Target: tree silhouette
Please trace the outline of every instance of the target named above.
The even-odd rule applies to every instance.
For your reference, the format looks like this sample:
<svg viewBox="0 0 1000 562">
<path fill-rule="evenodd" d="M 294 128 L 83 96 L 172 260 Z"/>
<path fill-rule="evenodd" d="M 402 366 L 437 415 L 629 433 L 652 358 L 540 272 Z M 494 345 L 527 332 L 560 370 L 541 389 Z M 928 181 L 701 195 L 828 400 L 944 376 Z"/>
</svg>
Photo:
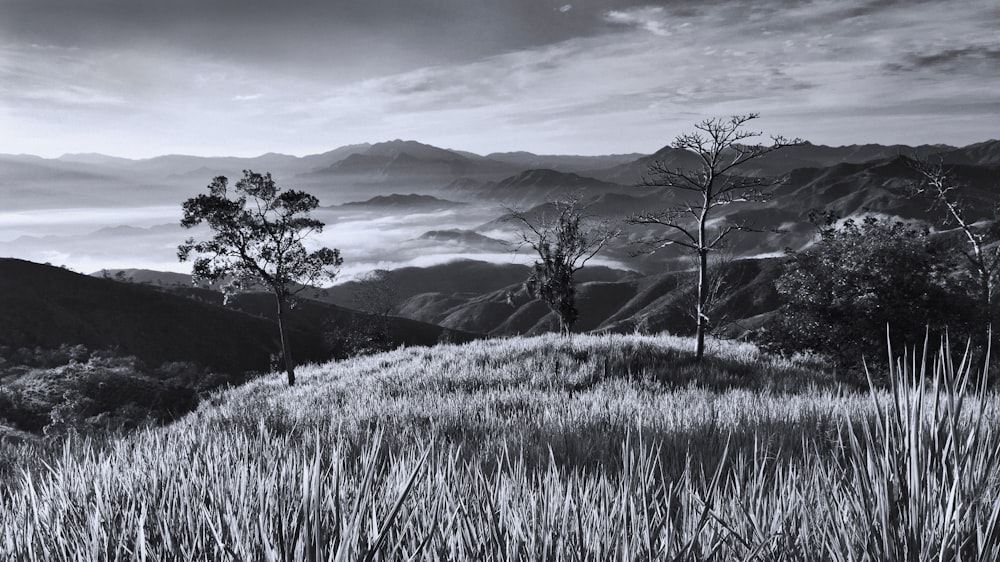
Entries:
<svg viewBox="0 0 1000 562">
<path fill-rule="evenodd" d="M 196 280 L 225 281 L 222 287 L 228 301 L 233 294 L 254 288 L 264 287 L 275 295 L 277 307 L 277 320 L 283 357 L 289 385 L 295 384 L 294 367 L 284 321 L 291 297 L 312 285 L 332 280 L 343 261 L 338 250 L 324 247 L 309 253 L 303 243 L 310 235 L 321 232 L 325 224 L 309 215 L 318 205 L 318 198 L 302 191 L 278 188 L 269 173 L 260 174 L 244 169 L 243 176 L 230 190 L 226 176 L 217 176 L 208 186 L 209 192 L 184 201 L 182 226 L 189 229 L 205 222 L 214 233 L 209 240 L 196 241 L 192 237 L 178 247 L 178 257 L 183 263 L 194 254 L 193 275 Z"/>
<path fill-rule="evenodd" d="M 779 136 L 772 137 L 771 145 L 747 144 L 750 140 L 760 137 L 762 133 L 745 129 L 745 124 L 759 116 L 754 113 L 723 118 L 709 118 L 695 125 L 696 132 L 679 135 L 672 144 L 672 148 L 689 151 L 697 156 L 700 163 L 693 169 L 671 168 L 660 160 L 650 164 L 642 186 L 673 190 L 679 197 L 677 205 L 666 209 L 632 215 L 627 219 L 630 224 L 663 226 L 668 233 L 644 241 L 650 251 L 673 245 L 684 248 L 696 258 L 698 266 L 697 297 L 695 308 L 697 346 L 696 357 L 700 360 L 704 354 L 704 338 L 711 319 L 707 316 L 709 253 L 722 247 L 728 236 L 737 231 L 762 231 L 749 224 L 724 221 L 710 228 L 718 208 L 738 202 L 760 202 L 768 199 L 772 188 L 781 183 L 780 179 L 736 176 L 738 167 L 783 147 L 800 143 L 800 139 L 788 140 Z"/>
</svg>

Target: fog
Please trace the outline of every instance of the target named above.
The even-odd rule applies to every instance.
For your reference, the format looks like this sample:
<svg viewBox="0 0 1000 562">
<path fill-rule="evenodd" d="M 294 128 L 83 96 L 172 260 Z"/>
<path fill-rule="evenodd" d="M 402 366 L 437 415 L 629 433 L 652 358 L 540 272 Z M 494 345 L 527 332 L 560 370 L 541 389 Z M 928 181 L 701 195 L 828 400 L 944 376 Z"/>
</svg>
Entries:
<svg viewBox="0 0 1000 562">
<path fill-rule="evenodd" d="M 176 256 L 177 246 L 189 237 L 204 238 L 211 234 L 207 228 L 184 229 L 180 225 L 181 209 L 179 205 L 108 209 L 103 208 L 51 209 L 0 213 L 0 255 L 60 266 L 87 274 L 106 269 L 146 269 L 190 273 L 191 263 L 180 263 Z M 468 258 L 498 263 L 530 263 L 530 255 L 498 243 L 482 245 L 463 244 L 456 241 L 419 239 L 425 232 L 455 229 L 471 230 L 496 218 L 501 211 L 488 206 L 475 207 L 433 212 L 393 212 L 360 210 L 318 209 L 313 215 L 327 224 L 325 229 L 311 238 L 306 245 L 312 248 L 323 246 L 339 248 L 345 261 L 337 281 L 344 282 L 374 269 L 437 265 L 458 259 Z M 510 233 L 492 229 L 486 235 L 494 238 L 511 239 Z"/>
</svg>

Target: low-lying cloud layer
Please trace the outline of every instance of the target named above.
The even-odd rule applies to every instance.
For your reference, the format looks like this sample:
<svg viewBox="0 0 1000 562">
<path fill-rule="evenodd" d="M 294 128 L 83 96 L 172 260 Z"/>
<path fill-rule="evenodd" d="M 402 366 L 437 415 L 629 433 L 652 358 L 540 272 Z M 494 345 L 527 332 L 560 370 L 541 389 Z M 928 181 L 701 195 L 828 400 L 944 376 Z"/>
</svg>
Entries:
<svg viewBox="0 0 1000 562">
<path fill-rule="evenodd" d="M 186 230 L 179 226 L 180 207 L 148 207 L 144 208 L 67 210 L 64 215 L 48 211 L 0 214 L 0 255 L 64 266 L 79 272 L 91 273 L 104 269 L 128 269 L 133 268 L 190 273 L 192 264 L 179 262 L 176 257 L 176 247 L 188 237 L 204 238 L 210 235 L 206 227 Z M 462 211 L 420 212 L 403 212 L 391 215 L 370 211 L 319 210 L 313 214 L 328 225 L 323 232 L 310 240 L 309 245 L 315 247 L 322 245 L 339 248 L 345 261 L 337 282 L 347 281 L 376 269 L 393 269 L 410 266 L 426 267 L 461 259 L 474 259 L 498 263 L 529 263 L 532 256 L 525 252 L 514 253 L 514 247 L 481 247 L 444 240 L 420 238 L 425 232 L 450 228 L 468 230 L 496 218 L 498 210 L 481 207 Z M 116 220 L 129 222 L 143 226 L 99 226 Z M 509 238 L 509 234 L 497 231 L 490 234 Z M 616 266 L 615 262 L 602 259 L 601 264 Z"/>
</svg>

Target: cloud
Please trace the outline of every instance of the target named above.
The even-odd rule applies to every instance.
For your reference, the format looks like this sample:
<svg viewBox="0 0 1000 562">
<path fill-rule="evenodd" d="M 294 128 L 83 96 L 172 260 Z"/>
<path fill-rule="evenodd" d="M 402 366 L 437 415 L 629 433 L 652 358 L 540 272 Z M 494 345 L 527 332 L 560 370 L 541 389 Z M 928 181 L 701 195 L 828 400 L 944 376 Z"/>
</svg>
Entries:
<svg viewBox="0 0 1000 562">
<path fill-rule="evenodd" d="M 661 7 L 643 7 L 623 11 L 611 10 L 604 13 L 604 17 L 607 22 L 618 25 L 638 27 L 656 35 L 663 36 L 671 35 L 666 27 L 665 18 L 665 10 Z"/>
<path fill-rule="evenodd" d="M 70 0 L 9 0 L 0 9 L 0 129 L 21 132 L 0 140 L 0 151 L 52 154 L 99 151 L 138 157 L 170 152 L 251 155 L 274 151 L 299 154 L 321 152 L 342 144 L 403 137 L 474 151 L 517 150 L 589 153 L 655 150 L 705 116 L 760 110 L 768 122 L 791 128 L 774 131 L 819 142 L 917 142 L 892 119 L 852 118 L 861 112 L 904 111 L 923 126 L 921 141 L 962 144 L 997 135 L 997 117 L 984 113 L 1000 84 L 996 63 L 1000 14 L 991 0 L 962 0 L 959 4 L 849 0 L 834 2 L 764 0 L 753 5 L 713 2 L 690 4 L 653 0 L 614 0 L 565 3 L 557 2 L 474 3 L 458 0 L 425 3 L 308 1 L 280 9 L 252 2 L 236 11 L 232 0 L 208 3 L 178 0 L 156 21 L 142 7 L 149 3 L 108 0 L 95 5 L 92 15 Z"/>
<path fill-rule="evenodd" d="M 893 72 L 933 72 L 979 74 L 986 72 L 995 72 L 1000 65 L 1000 45 L 977 45 L 957 48 L 951 48 L 927 52 L 904 54 L 899 62 L 889 62 L 884 65 L 886 69 Z"/>
</svg>

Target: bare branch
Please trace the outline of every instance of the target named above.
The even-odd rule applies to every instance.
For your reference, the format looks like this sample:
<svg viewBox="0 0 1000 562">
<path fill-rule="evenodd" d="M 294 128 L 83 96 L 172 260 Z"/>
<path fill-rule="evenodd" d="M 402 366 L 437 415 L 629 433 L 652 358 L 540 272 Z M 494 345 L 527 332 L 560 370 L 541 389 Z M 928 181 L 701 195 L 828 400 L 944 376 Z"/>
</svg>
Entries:
<svg viewBox="0 0 1000 562">
<path fill-rule="evenodd" d="M 693 169 L 680 169 L 659 161 L 651 163 L 640 185 L 674 191 L 692 198 L 670 209 L 633 215 L 626 220 L 631 224 L 661 226 L 671 233 L 666 236 L 648 238 L 642 242 L 652 249 L 678 245 L 696 256 L 699 265 L 698 302 L 695 313 L 698 340 L 697 355 L 700 360 L 704 347 L 704 335 L 708 319 L 705 313 L 707 255 L 721 246 L 733 232 L 764 232 L 747 224 L 731 224 L 723 226 L 712 236 L 708 231 L 709 220 L 713 220 L 712 211 L 718 207 L 738 203 L 764 202 L 771 196 L 771 190 L 782 183 L 783 179 L 741 176 L 735 173 L 739 167 L 787 146 L 802 143 L 800 139 L 789 140 L 779 136 L 772 136 L 770 146 L 752 141 L 763 134 L 746 128 L 747 123 L 759 117 L 757 113 L 710 118 L 694 125 L 695 132 L 678 135 L 671 146 L 675 149 L 687 151 L 698 157 L 701 164 Z"/>
</svg>

